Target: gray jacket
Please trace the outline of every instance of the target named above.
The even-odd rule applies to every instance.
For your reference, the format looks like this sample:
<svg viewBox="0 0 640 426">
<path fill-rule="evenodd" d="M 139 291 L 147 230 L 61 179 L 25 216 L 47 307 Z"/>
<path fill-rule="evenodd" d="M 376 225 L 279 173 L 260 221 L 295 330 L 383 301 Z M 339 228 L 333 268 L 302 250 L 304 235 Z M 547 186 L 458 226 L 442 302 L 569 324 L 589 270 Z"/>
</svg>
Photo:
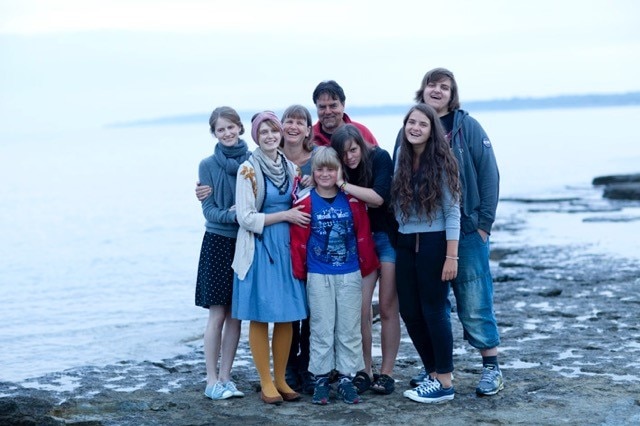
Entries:
<svg viewBox="0 0 640 426">
<path fill-rule="evenodd" d="M 495 218 L 499 195 L 499 173 L 495 156 L 490 140 L 481 125 L 464 110 L 459 109 L 454 111 L 454 122 L 451 137 L 451 145 L 459 165 L 462 190 L 461 213 L 461 231 L 466 234 L 481 229 L 490 234 Z"/>
</svg>

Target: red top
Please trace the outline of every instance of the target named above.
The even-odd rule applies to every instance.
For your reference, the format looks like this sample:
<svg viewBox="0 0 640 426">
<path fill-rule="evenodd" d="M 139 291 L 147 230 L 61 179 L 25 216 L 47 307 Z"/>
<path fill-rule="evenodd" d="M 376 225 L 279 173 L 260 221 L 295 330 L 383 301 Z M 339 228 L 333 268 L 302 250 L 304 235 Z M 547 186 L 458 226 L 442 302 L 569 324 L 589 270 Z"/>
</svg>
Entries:
<svg viewBox="0 0 640 426">
<path fill-rule="evenodd" d="M 358 128 L 362 135 L 364 140 L 370 144 L 374 146 L 379 146 L 378 142 L 371 132 L 367 127 L 360 123 L 352 121 L 348 115 L 345 112 L 343 116 L 343 121 L 346 123 L 351 124 Z M 313 129 L 314 143 L 318 146 L 330 146 L 330 138 L 325 135 L 322 131 L 320 122 L 318 121 L 313 125 Z"/>
<path fill-rule="evenodd" d="M 351 195 L 347 194 L 351 211 L 353 216 L 361 275 L 365 277 L 380 267 L 380 263 L 375 250 L 375 244 L 373 240 L 366 204 Z M 307 270 L 307 244 L 311 230 L 310 225 L 304 228 L 297 225 L 290 224 L 291 250 L 293 273 L 296 279 L 306 280 Z M 294 199 L 294 206 L 301 205 L 305 207 L 301 211 L 311 214 L 311 199 L 310 192 L 306 193 L 308 194 L 300 199 Z"/>
</svg>

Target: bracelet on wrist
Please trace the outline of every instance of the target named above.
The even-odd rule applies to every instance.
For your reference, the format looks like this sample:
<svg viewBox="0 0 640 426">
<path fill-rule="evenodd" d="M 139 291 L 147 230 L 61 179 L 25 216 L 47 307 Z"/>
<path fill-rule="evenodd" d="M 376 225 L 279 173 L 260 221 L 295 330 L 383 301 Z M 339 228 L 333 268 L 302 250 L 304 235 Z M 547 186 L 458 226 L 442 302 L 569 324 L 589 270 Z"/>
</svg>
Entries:
<svg viewBox="0 0 640 426">
<path fill-rule="evenodd" d="M 445 258 L 448 259 L 455 260 L 459 260 L 459 257 L 457 256 L 452 256 L 446 255 Z"/>
<path fill-rule="evenodd" d="M 343 191 L 344 191 L 344 189 L 346 186 L 347 182 L 345 180 L 339 187 L 340 190 Z"/>
</svg>

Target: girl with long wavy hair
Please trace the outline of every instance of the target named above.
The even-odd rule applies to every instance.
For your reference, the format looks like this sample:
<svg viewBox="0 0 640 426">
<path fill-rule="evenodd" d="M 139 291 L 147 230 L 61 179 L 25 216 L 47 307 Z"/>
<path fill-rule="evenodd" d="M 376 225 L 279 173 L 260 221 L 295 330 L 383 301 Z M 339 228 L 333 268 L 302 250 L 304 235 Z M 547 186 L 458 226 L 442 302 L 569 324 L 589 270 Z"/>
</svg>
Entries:
<svg viewBox="0 0 640 426">
<path fill-rule="evenodd" d="M 411 108 L 404 118 L 402 142 L 397 153 L 397 163 L 392 184 L 392 203 L 399 226 L 396 254 L 396 274 L 400 313 L 412 341 L 428 372 L 436 372 L 416 388 L 405 391 L 404 396 L 417 402 L 432 403 L 454 399 L 454 390 L 451 380 L 453 368 L 453 341 L 450 318 L 449 282 L 456 277 L 458 266 L 458 243 L 460 231 L 460 185 L 457 162 L 446 140 L 442 126 L 435 110 L 427 104 L 418 104 Z"/>
</svg>

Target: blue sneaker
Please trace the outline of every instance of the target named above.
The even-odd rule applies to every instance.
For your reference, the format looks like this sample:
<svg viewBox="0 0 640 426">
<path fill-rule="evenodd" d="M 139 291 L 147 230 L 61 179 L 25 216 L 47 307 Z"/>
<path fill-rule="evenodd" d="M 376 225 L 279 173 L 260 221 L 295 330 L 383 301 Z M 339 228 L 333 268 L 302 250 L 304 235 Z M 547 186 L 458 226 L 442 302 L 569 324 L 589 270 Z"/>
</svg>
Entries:
<svg viewBox="0 0 640 426">
<path fill-rule="evenodd" d="M 350 378 L 346 377 L 341 378 L 337 389 L 338 393 L 342 398 L 345 403 L 350 404 L 359 404 L 363 400 L 359 397 L 357 388 L 353 383 Z"/>
<path fill-rule="evenodd" d="M 415 388 L 416 387 L 424 383 L 422 382 L 435 380 L 427 373 L 425 368 L 423 367 L 420 371 L 420 373 L 412 378 L 410 382 L 410 385 Z M 451 379 L 453 382 L 454 378 L 454 377 L 453 373 L 451 373 Z"/>
<path fill-rule="evenodd" d="M 205 387 L 204 395 L 213 400 L 221 400 L 231 398 L 234 394 L 226 388 L 219 380 L 214 385 Z"/>
<path fill-rule="evenodd" d="M 481 378 L 479 383 L 476 389 L 476 393 L 481 396 L 487 396 L 494 395 L 504 388 L 504 384 L 502 374 L 497 365 L 489 364 L 483 366 Z"/>
<path fill-rule="evenodd" d="M 327 405 L 329 402 L 330 387 L 328 377 L 319 377 L 316 382 L 312 399 L 312 404 L 323 405 Z"/>
<path fill-rule="evenodd" d="M 425 381 L 425 379 L 430 377 L 426 370 L 423 366 L 419 373 L 410 380 L 410 386 L 415 388 L 421 384 Z"/>
<path fill-rule="evenodd" d="M 412 392 L 415 392 L 415 388 L 422 385 L 426 383 L 429 383 L 437 381 L 437 380 L 433 378 L 428 374 L 424 377 L 424 378 L 422 382 L 420 382 L 412 389 L 405 390 L 403 393 L 403 396 L 409 398 L 409 394 Z"/>
<path fill-rule="evenodd" d="M 245 396 L 245 395 L 242 391 L 238 390 L 234 382 L 233 381 L 229 381 L 223 384 L 227 390 L 231 392 L 233 397 L 237 397 L 240 398 Z"/>
<path fill-rule="evenodd" d="M 455 395 L 454 387 L 452 386 L 446 389 L 442 387 L 441 383 L 437 379 L 424 382 L 416 388 L 411 390 L 407 390 L 403 395 L 412 400 L 423 403 L 435 403 L 453 400 Z"/>
</svg>

